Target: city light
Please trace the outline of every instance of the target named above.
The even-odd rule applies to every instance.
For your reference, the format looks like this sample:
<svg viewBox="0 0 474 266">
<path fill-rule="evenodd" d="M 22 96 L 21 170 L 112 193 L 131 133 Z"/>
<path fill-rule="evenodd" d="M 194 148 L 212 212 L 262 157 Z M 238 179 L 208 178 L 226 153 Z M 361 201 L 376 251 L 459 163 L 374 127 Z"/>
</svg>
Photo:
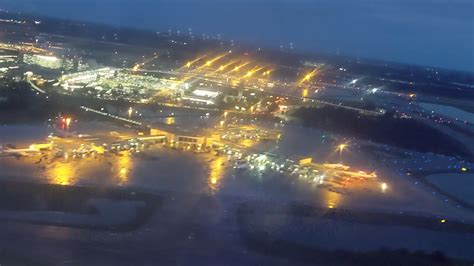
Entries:
<svg viewBox="0 0 474 266">
<path fill-rule="evenodd" d="M 141 66 L 145 66 L 148 62 L 149 63 L 154 60 L 158 58 L 160 56 L 155 53 L 154 56 L 148 59 L 147 59 L 140 63 L 136 63 L 131 70 L 135 72 L 139 70 Z"/>
<path fill-rule="evenodd" d="M 303 89 L 302 93 L 302 97 L 306 98 L 308 95 L 308 88 L 304 88 L 306 89 Z"/>
<path fill-rule="evenodd" d="M 175 123 L 175 117 L 171 116 L 169 118 L 168 116 L 165 120 L 165 124 L 170 125 L 176 124 Z"/>
<path fill-rule="evenodd" d="M 243 63 L 234 67 L 231 71 L 228 71 L 230 72 L 226 74 L 228 74 L 234 72 L 236 72 L 240 70 L 246 66 L 250 64 L 250 62 L 247 62 Z"/>
<path fill-rule="evenodd" d="M 348 144 L 346 143 L 341 143 L 343 144 L 339 144 L 337 147 L 338 152 L 339 150 L 339 153 L 342 153 L 348 146 Z"/>
<path fill-rule="evenodd" d="M 199 61 L 205 58 L 206 56 L 207 58 L 207 55 L 203 55 L 201 56 L 200 56 L 192 60 L 187 62 L 185 66 L 185 67 L 189 68 L 194 64 Z"/>
<path fill-rule="evenodd" d="M 206 63 L 202 66 L 208 67 L 210 66 L 215 62 L 222 59 L 222 58 L 226 57 L 229 53 L 223 53 L 225 54 L 221 54 L 211 59 L 206 61 Z"/>
<path fill-rule="evenodd" d="M 388 187 L 387 183 L 381 183 L 380 187 L 383 193 L 384 192 L 386 191 Z"/>
<path fill-rule="evenodd" d="M 236 63 L 238 61 L 231 61 L 225 64 L 220 66 L 219 69 L 215 72 L 220 71 L 221 71 L 221 72 L 228 68 L 230 66 Z"/>
<path fill-rule="evenodd" d="M 314 70 L 310 72 L 305 75 L 304 76 L 302 80 L 301 79 L 299 83 L 300 85 L 306 82 L 309 82 L 316 74 L 318 69 L 314 69 Z"/>
<path fill-rule="evenodd" d="M 133 108 L 131 107 L 129 107 L 128 112 L 128 116 L 130 119 L 133 113 Z"/>
</svg>

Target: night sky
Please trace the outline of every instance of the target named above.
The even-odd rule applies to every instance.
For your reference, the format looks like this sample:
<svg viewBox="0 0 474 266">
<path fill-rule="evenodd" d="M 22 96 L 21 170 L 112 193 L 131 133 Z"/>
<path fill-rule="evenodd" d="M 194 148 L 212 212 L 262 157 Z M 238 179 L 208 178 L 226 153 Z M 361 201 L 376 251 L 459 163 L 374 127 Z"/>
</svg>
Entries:
<svg viewBox="0 0 474 266">
<path fill-rule="evenodd" d="M 169 29 L 187 32 L 190 27 L 194 34 L 222 35 L 224 39 L 234 39 L 260 45 L 279 47 L 287 46 L 293 41 L 295 49 L 394 61 L 462 70 L 474 71 L 474 0 L 278 0 L 274 1 L 266 0 L 85 0 L 0 0 L 0 8 L 52 16 L 63 18 L 137 27 L 163 32 Z"/>
</svg>

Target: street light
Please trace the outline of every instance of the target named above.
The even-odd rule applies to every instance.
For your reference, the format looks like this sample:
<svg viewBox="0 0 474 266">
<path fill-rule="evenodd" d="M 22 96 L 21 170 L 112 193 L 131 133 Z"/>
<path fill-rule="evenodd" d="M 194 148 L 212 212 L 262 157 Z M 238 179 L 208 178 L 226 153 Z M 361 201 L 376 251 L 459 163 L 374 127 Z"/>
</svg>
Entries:
<svg viewBox="0 0 474 266">
<path fill-rule="evenodd" d="M 314 69 L 314 70 L 306 74 L 303 78 L 299 83 L 300 85 L 305 82 L 308 81 L 309 81 L 316 75 L 317 69 Z"/>
<path fill-rule="evenodd" d="M 308 96 L 308 88 L 304 88 L 306 89 L 303 89 L 302 93 L 302 97 L 305 98 Z"/>
<path fill-rule="evenodd" d="M 343 143 L 343 144 L 338 145 L 338 150 L 341 154 L 347 147 L 347 144 Z"/>
</svg>

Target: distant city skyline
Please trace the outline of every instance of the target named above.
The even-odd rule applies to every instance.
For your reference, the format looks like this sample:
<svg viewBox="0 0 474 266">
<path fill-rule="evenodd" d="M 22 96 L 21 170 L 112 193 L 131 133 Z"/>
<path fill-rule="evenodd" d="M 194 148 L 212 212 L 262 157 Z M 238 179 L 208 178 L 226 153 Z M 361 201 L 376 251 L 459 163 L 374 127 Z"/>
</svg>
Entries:
<svg viewBox="0 0 474 266">
<path fill-rule="evenodd" d="M 203 1 L 181 0 L 176 1 L 162 0 L 105 0 L 101 1 L 83 0 L 0 0 L 0 7 L 9 10 L 68 19 L 88 21 L 120 26 L 125 26 L 163 32 L 169 30 L 187 32 L 190 27 L 195 34 L 221 35 L 223 39 L 241 41 L 257 45 L 271 46 L 277 48 L 282 45 L 287 47 L 292 43 L 297 50 L 384 60 L 412 64 L 422 65 L 474 72 L 474 17 L 472 13 L 474 9 L 474 1 L 468 0 L 409 0 L 351 1 L 347 0 L 333 1 L 319 0 L 313 1 L 267 0 L 245 1 Z"/>
</svg>

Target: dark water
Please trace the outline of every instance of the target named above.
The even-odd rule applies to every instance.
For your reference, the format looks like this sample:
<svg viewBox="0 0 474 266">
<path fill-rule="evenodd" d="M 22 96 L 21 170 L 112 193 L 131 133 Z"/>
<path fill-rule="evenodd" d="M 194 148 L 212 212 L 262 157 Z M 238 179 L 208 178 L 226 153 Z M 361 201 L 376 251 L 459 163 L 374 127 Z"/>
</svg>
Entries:
<svg viewBox="0 0 474 266">
<path fill-rule="evenodd" d="M 474 44 L 474 2 L 470 0 L 455 0 L 451 1 L 439 0 L 382 0 L 378 1 L 368 0 L 357 1 L 347 0 L 332 1 L 322 0 L 280 0 L 276 1 L 262 0 L 251 1 L 245 0 L 206 0 L 202 1 L 192 0 L 154 0 L 72 0 L 68 1 L 56 0 L 0 0 L 0 7 L 70 19 L 90 21 L 149 29 L 164 32 L 170 29 L 174 31 L 180 30 L 182 34 L 187 33 L 190 27 L 195 35 L 204 33 L 214 36 L 221 34 L 222 38 L 239 40 L 276 47 L 293 45 L 297 49 L 372 58 L 448 68 L 474 71 L 474 55 L 471 48 Z"/>
</svg>

